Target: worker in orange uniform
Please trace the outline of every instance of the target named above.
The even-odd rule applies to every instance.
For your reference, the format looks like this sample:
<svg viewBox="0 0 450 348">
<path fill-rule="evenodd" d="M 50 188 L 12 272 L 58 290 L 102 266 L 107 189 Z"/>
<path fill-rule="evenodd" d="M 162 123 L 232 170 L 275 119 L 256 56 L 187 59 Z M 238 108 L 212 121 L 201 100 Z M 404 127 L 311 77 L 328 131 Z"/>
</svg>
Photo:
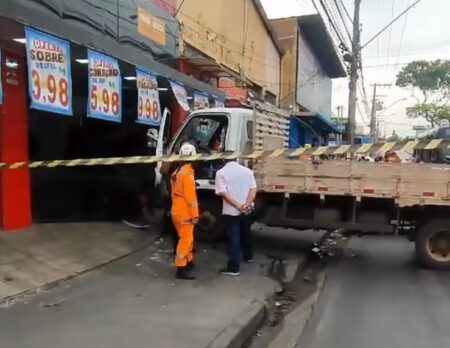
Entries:
<svg viewBox="0 0 450 348">
<path fill-rule="evenodd" d="M 196 186 L 194 174 L 194 170 L 191 162 L 184 162 L 175 170 L 171 177 L 171 191 L 172 203 L 171 216 L 179 237 L 179 241 L 176 249 L 175 264 L 177 268 L 176 278 L 190 280 L 196 279 L 190 273 L 193 268 L 193 253 L 194 231 L 194 225 L 199 221 L 199 212 L 196 191 Z M 179 153 L 182 156 L 191 156 L 196 154 L 196 149 L 191 143 L 184 143 L 181 147 Z"/>
</svg>

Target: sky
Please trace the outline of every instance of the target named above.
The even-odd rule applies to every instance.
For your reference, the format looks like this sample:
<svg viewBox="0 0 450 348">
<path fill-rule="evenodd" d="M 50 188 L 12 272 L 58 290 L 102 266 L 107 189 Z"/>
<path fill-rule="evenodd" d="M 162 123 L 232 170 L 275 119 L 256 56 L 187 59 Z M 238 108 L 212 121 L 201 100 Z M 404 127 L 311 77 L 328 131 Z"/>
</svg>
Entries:
<svg viewBox="0 0 450 348">
<path fill-rule="evenodd" d="M 385 110 L 380 111 L 381 128 L 383 133 L 390 135 L 395 130 L 397 134 L 404 136 L 413 134 L 412 125 L 427 125 L 424 120 L 413 120 L 406 117 L 406 107 L 414 105 L 416 101 L 412 96 L 414 91 L 399 88 L 395 86 L 396 76 L 404 64 L 419 59 L 431 60 L 438 59 L 450 59 L 450 22 L 448 18 L 450 11 L 450 0 L 423 0 L 413 8 L 370 44 L 365 47 L 362 52 L 362 57 L 365 88 L 370 102 L 372 97 L 373 89 L 370 85 L 375 83 L 392 84 L 392 87 L 378 88 L 379 99 L 384 103 Z M 362 0 L 361 7 L 361 22 L 362 26 L 361 41 L 363 45 L 370 39 L 392 19 L 415 1 L 411 0 Z M 261 0 L 269 19 L 317 13 L 310 0 Z M 348 78 L 333 80 L 333 111 L 338 106 L 344 106 L 344 115 L 347 115 L 348 95 Z M 369 121 L 364 108 L 360 94 L 358 103 L 361 112 L 357 111 L 357 123 L 367 126 Z M 353 0 L 343 0 L 349 12 L 353 16 Z M 328 4 L 333 0 L 323 0 Z M 315 0 L 316 4 L 320 8 L 319 1 Z M 342 32 L 346 35 L 342 27 Z"/>
</svg>

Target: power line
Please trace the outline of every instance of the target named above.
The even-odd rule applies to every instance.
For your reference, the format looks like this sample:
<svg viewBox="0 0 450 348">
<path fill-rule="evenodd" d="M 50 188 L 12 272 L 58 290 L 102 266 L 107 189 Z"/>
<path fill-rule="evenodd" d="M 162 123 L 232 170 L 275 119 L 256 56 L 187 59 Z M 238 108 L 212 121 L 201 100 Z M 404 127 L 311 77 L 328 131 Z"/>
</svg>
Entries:
<svg viewBox="0 0 450 348">
<path fill-rule="evenodd" d="M 403 40 L 407 23 L 409 13 L 408 12 L 405 16 L 405 17 L 401 34 L 398 50 L 397 55 L 395 62 L 397 64 L 398 64 L 401 50 L 403 42 Z M 407 6 L 409 6 L 410 2 L 410 0 L 408 0 Z"/>
<path fill-rule="evenodd" d="M 363 45 L 362 44 L 361 49 L 363 49 L 364 48 L 374 40 L 387 29 L 400 18 L 412 8 L 416 5 L 423 0 L 416 0 L 413 4 L 409 6 L 396 17 L 392 20 L 376 34 L 369 40 Z"/>
<path fill-rule="evenodd" d="M 174 17 L 176 17 L 176 15 L 177 15 L 184 4 L 185 0 L 182 0 L 180 4 L 176 10 L 174 14 Z"/>
<path fill-rule="evenodd" d="M 377 64 L 379 64 L 379 54 L 380 52 L 379 47 L 380 49 L 379 41 L 379 37 L 377 37 L 376 42 L 376 52 Z M 377 27 L 379 26 L 380 22 L 380 0 L 378 0 L 377 3 Z"/>
<path fill-rule="evenodd" d="M 338 40 L 343 47 L 347 50 L 348 50 L 348 48 L 340 32 L 337 28 L 335 23 L 333 21 L 323 1 L 324 0 L 319 0 L 319 1 L 332 28 Z M 312 0 L 312 2 L 317 12 L 320 14 L 321 12 L 318 7 L 314 0 Z M 302 5 L 299 0 L 296 0 L 299 5 L 302 6 Z"/>
<path fill-rule="evenodd" d="M 339 0 L 345 13 L 349 20 L 350 20 L 351 24 L 353 24 L 353 19 L 350 15 L 348 10 L 343 2 L 343 0 Z"/>
<path fill-rule="evenodd" d="M 389 31 L 388 47 L 387 56 L 388 56 L 387 60 L 387 64 L 389 64 L 389 59 L 391 47 L 392 35 L 393 26 L 390 26 Z M 395 0 L 390 0 L 392 1 L 391 14 L 391 20 L 392 20 L 394 16 L 395 4 Z"/>
<path fill-rule="evenodd" d="M 397 63 L 395 64 L 386 64 L 372 65 L 364 66 L 364 69 L 377 68 L 387 67 L 398 66 L 403 66 L 408 64 L 410 63 Z"/>
<path fill-rule="evenodd" d="M 347 22 L 346 22 L 341 8 L 337 0 L 334 0 L 334 3 L 336 7 L 339 14 L 339 16 L 343 24 L 345 30 L 351 42 L 352 38 L 349 30 L 347 26 Z"/>
</svg>

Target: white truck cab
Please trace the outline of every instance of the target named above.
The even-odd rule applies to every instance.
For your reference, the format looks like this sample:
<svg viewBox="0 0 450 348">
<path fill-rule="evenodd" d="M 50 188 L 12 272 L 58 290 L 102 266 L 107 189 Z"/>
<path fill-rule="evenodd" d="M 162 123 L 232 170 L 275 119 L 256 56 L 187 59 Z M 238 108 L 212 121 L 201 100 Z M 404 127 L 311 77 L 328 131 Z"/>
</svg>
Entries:
<svg viewBox="0 0 450 348">
<path fill-rule="evenodd" d="M 253 110 L 242 108 L 212 108 L 192 112 L 186 119 L 176 134 L 168 149 L 168 153 L 177 153 L 182 142 L 187 140 L 192 142 L 196 146 L 199 153 L 206 153 L 230 151 L 248 152 L 252 150 L 253 130 Z"/>
</svg>

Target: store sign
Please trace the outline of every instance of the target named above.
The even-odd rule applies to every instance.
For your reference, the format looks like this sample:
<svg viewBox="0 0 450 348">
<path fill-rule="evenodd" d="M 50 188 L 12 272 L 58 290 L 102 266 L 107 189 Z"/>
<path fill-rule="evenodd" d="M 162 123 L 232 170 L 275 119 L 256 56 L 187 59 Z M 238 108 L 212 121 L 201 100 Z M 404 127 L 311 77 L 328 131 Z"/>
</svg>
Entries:
<svg viewBox="0 0 450 348">
<path fill-rule="evenodd" d="M 154 73 L 137 68 L 136 71 L 136 75 L 138 94 L 138 117 L 137 122 L 140 123 L 155 126 L 159 126 L 161 121 L 161 116 L 157 77 Z"/>
<path fill-rule="evenodd" d="M 198 110 L 208 108 L 209 106 L 209 102 L 208 95 L 202 93 L 196 92 L 194 94 L 194 110 Z"/>
<path fill-rule="evenodd" d="M 113 58 L 88 49 L 89 95 L 87 113 L 89 117 L 97 118 L 117 122 L 121 122 L 121 114 L 122 104 L 121 87 L 122 83 L 119 65 L 117 60 Z"/>
<path fill-rule="evenodd" d="M 215 107 L 218 108 L 224 108 L 225 106 L 225 105 L 224 101 L 218 100 L 219 99 L 215 99 Z"/>
<path fill-rule="evenodd" d="M 164 21 L 152 15 L 147 11 L 140 7 L 138 9 L 138 33 L 147 38 L 161 45 L 166 46 L 166 25 Z"/>
<path fill-rule="evenodd" d="M 25 28 L 26 40 L 26 45 L 28 68 L 29 92 L 31 103 L 30 107 L 35 109 L 67 115 L 72 115 L 72 87 L 70 57 L 70 45 L 68 42 L 30 28 Z"/>
<path fill-rule="evenodd" d="M 179 104 L 185 111 L 189 111 L 190 107 L 188 103 L 187 94 L 186 90 L 184 86 L 172 81 L 170 81 L 171 87 L 176 98 Z"/>
</svg>

